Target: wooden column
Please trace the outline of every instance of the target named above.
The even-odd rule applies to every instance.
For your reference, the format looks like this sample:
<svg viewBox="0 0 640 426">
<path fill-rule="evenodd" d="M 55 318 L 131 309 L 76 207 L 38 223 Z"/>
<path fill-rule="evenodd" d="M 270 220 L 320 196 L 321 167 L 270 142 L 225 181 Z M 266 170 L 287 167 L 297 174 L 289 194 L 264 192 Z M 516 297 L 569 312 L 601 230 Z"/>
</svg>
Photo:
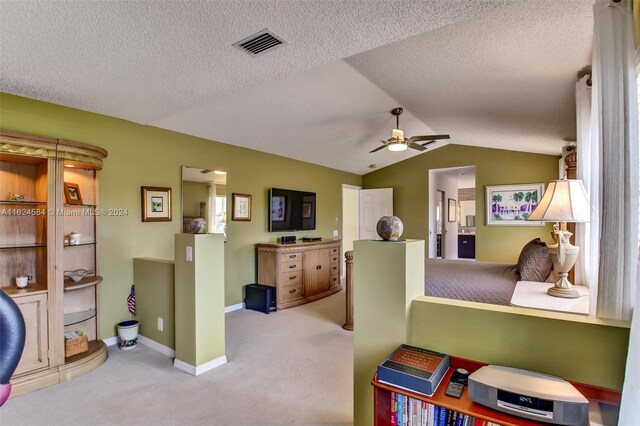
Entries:
<svg viewBox="0 0 640 426">
<path fill-rule="evenodd" d="M 346 282 L 346 321 L 342 327 L 347 330 L 352 331 L 354 330 L 354 321 L 353 298 L 353 250 L 348 250 L 350 251 L 345 252 L 345 260 Z"/>
</svg>

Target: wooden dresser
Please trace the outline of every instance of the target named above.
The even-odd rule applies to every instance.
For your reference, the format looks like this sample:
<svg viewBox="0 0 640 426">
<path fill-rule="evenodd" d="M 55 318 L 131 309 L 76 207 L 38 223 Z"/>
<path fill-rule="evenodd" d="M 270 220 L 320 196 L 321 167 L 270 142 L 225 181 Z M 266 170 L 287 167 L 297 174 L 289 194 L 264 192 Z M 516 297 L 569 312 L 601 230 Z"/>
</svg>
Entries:
<svg viewBox="0 0 640 426">
<path fill-rule="evenodd" d="M 277 309 L 285 309 L 320 299 L 335 293 L 341 290 L 340 275 L 340 240 L 323 240 L 311 242 L 297 242 L 293 244 L 279 244 L 275 243 L 263 244 L 257 244 L 258 264 L 258 283 L 276 287 L 276 300 Z"/>
</svg>

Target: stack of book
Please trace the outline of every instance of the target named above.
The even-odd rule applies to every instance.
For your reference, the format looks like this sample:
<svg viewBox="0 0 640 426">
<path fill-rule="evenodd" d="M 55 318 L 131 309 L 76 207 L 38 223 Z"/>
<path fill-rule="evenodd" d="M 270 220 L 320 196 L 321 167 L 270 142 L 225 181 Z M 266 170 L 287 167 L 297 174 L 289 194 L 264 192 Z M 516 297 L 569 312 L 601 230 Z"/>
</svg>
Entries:
<svg viewBox="0 0 640 426">
<path fill-rule="evenodd" d="M 450 364 L 450 359 L 449 355 L 421 348 L 403 344 L 399 347 L 377 367 L 378 377 L 378 381 L 423 394 L 428 396 L 432 396 L 448 369 Z"/>
<path fill-rule="evenodd" d="M 391 391 L 391 411 L 390 416 L 391 424 L 399 426 L 499 426 L 498 424 L 458 412 L 397 393 Z"/>
</svg>

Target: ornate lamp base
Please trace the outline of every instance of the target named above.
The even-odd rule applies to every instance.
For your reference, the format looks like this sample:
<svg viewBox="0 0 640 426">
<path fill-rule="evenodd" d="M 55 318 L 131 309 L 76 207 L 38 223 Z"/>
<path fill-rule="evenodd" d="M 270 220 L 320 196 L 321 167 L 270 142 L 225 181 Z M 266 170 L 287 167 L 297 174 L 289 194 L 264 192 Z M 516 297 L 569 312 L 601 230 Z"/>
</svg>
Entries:
<svg viewBox="0 0 640 426">
<path fill-rule="evenodd" d="M 559 278 L 554 287 L 548 289 L 547 294 L 554 297 L 571 298 L 576 298 L 580 297 L 578 292 L 573 287 L 568 278 L 569 271 L 573 268 L 579 252 L 579 247 L 572 245 L 569 240 L 571 233 L 565 230 L 559 229 L 559 225 L 555 225 L 553 235 L 557 242 L 556 244 L 548 246 L 549 253 L 552 260 L 554 269 L 558 272 Z"/>
</svg>

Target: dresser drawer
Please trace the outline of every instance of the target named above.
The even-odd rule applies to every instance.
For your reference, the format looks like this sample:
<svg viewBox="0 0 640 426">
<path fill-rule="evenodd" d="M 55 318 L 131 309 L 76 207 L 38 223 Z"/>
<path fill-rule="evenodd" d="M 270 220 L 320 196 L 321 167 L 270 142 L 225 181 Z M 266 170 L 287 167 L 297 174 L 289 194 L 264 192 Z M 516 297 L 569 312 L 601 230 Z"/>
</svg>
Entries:
<svg viewBox="0 0 640 426">
<path fill-rule="evenodd" d="M 336 263 L 336 265 L 339 261 L 339 255 L 337 254 L 331 254 L 330 257 L 330 261 L 332 264 Z"/>
<path fill-rule="evenodd" d="M 330 274 L 339 274 L 339 265 L 336 261 L 335 263 L 331 263 L 330 268 Z"/>
<path fill-rule="evenodd" d="M 282 293 L 281 298 L 282 302 L 287 302 L 303 298 L 302 284 L 297 284 L 299 285 L 287 286 L 282 287 Z"/>
<path fill-rule="evenodd" d="M 302 269 L 302 260 L 297 260 L 299 261 L 288 262 L 284 262 L 282 263 L 282 267 L 281 269 L 283 273 L 293 271 L 301 271 Z"/>
<path fill-rule="evenodd" d="M 330 249 L 330 255 L 339 255 L 339 247 L 335 247 Z"/>
<path fill-rule="evenodd" d="M 294 253 L 286 253 L 282 254 L 281 259 L 282 262 L 285 262 L 298 261 L 302 260 L 302 254 L 301 252 L 298 252 Z"/>
<path fill-rule="evenodd" d="M 339 276 L 338 274 L 332 274 L 330 277 L 330 288 L 332 288 L 336 287 L 340 285 L 340 281 Z"/>
<path fill-rule="evenodd" d="M 283 272 L 282 275 L 282 286 L 288 286 L 293 285 L 302 284 L 303 271 L 299 271 L 287 272 Z"/>
</svg>

